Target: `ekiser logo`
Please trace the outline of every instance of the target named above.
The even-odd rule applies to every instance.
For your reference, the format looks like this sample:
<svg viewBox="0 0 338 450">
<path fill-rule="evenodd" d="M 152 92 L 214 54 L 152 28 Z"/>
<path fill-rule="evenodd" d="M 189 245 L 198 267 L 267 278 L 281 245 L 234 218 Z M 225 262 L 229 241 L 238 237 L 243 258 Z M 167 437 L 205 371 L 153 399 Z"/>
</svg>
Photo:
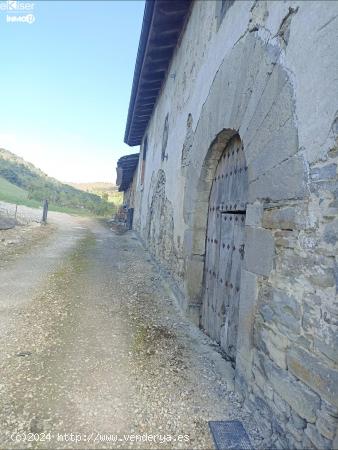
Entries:
<svg viewBox="0 0 338 450">
<path fill-rule="evenodd" d="M 34 4 L 33 2 L 29 2 L 12 0 L 9 0 L 5 2 L 0 2 L 0 11 L 8 11 L 15 12 L 30 11 L 34 9 Z"/>
</svg>

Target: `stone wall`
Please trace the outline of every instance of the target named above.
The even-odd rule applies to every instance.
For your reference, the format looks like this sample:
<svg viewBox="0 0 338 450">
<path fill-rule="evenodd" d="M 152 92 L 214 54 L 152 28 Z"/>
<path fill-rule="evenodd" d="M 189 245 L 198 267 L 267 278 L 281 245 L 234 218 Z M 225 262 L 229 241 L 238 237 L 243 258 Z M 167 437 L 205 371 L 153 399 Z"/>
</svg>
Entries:
<svg viewBox="0 0 338 450">
<path fill-rule="evenodd" d="M 143 236 L 148 245 L 150 251 L 157 260 L 161 262 L 164 267 L 178 283 L 183 277 L 182 271 L 183 269 L 183 259 L 179 257 L 177 249 L 174 240 L 173 206 L 166 196 L 166 179 L 165 172 L 160 169 L 154 178 L 152 182 L 154 186 L 151 197 L 149 213 L 147 217 L 146 235 Z"/>
<path fill-rule="evenodd" d="M 253 411 L 264 433 L 266 446 L 273 445 L 279 448 L 338 448 L 338 297 L 338 264 L 337 260 L 338 222 L 337 138 L 338 134 L 338 61 L 334 50 L 338 42 L 338 2 L 239 2 L 234 2 L 220 22 L 216 3 L 196 1 L 182 38 L 173 58 L 168 75 L 147 130 L 148 148 L 144 185 L 138 183 L 135 196 L 135 226 L 157 260 L 172 276 L 182 293 L 183 307 L 197 324 L 203 291 L 203 277 L 208 203 L 213 178 L 218 161 L 228 141 L 236 133 L 241 137 L 248 166 L 249 192 L 246 220 L 245 263 L 242 273 L 236 369 L 236 387 L 246 405 Z"/>
</svg>

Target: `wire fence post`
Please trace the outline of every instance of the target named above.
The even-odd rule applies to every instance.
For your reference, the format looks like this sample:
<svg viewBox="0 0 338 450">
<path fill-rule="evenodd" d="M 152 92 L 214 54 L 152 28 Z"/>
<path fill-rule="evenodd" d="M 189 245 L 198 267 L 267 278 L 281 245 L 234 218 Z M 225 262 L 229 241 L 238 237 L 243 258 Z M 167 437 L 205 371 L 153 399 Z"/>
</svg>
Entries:
<svg viewBox="0 0 338 450">
<path fill-rule="evenodd" d="M 47 198 L 44 202 L 43 208 L 42 223 L 45 224 L 47 223 L 48 207 L 48 202 Z"/>
<path fill-rule="evenodd" d="M 14 214 L 15 222 L 17 220 L 17 216 L 18 206 L 16 203 L 15 208 L 15 216 Z"/>
</svg>

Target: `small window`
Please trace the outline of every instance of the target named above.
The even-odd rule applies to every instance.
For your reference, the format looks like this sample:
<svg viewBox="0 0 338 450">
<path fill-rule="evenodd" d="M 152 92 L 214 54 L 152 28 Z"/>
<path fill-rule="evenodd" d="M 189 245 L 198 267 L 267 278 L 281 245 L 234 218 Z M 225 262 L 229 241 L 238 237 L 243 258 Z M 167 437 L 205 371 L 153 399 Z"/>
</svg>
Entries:
<svg viewBox="0 0 338 450">
<path fill-rule="evenodd" d="M 168 140 L 169 126 L 169 116 L 167 113 L 165 120 L 163 132 L 162 141 L 162 147 L 161 158 L 163 162 L 166 158 L 166 160 L 168 159 L 168 155 L 166 152 Z"/>
<path fill-rule="evenodd" d="M 148 146 L 148 138 L 146 137 L 143 144 L 142 156 L 141 167 L 141 184 L 143 187 L 145 175 L 145 167 L 147 154 Z"/>
<path fill-rule="evenodd" d="M 219 27 L 225 15 L 228 10 L 233 4 L 236 1 L 234 0 L 218 0 L 217 3 L 216 9 L 217 25 Z"/>
</svg>

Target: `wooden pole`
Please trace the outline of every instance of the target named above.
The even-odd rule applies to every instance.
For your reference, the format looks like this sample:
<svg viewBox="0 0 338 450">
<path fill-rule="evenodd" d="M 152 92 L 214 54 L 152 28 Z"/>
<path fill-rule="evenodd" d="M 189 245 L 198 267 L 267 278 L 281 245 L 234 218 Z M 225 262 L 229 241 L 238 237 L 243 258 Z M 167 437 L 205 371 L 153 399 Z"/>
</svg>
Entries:
<svg viewBox="0 0 338 450">
<path fill-rule="evenodd" d="M 44 201 L 43 210 L 42 223 L 46 224 L 47 223 L 48 207 L 48 201 L 47 199 Z"/>
</svg>

